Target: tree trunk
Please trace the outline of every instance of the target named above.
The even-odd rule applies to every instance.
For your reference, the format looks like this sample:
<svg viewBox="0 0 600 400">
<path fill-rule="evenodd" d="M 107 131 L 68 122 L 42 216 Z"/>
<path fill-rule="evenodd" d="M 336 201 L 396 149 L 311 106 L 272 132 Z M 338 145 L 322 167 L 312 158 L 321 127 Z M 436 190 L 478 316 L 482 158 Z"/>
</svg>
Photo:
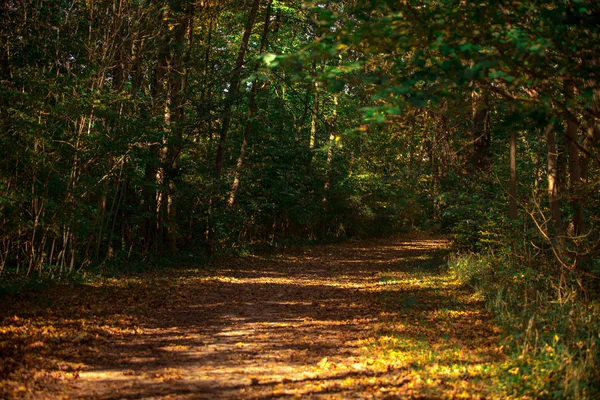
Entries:
<svg viewBox="0 0 600 400">
<path fill-rule="evenodd" d="M 326 210 L 328 205 L 328 199 L 329 193 L 331 186 L 331 173 L 334 150 L 334 147 L 336 143 L 338 126 L 338 116 L 339 98 L 339 94 L 335 93 L 333 96 L 333 119 L 329 139 L 329 145 L 327 151 L 326 168 L 326 172 L 324 188 L 323 208 Z"/>
<path fill-rule="evenodd" d="M 311 124 L 309 142 L 309 149 L 310 153 L 309 166 L 311 165 L 314 157 L 314 151 L 316 147 L 317 131 L 317 125 L 319 114 L 319 95 L 318 84 L 316 81 L 314 84 L 314 93 L 315 91 L 313 108 L 311 118 Z"/>
<path fill-rule="evenodd" d="M 220 181 L 221 174 L 223 167 L 224 157 L 226 145 L 226 141 L 231 122 L 231 114 L 234 102 L 239 92 L 239 86 L 241 79 L 241 74 L 244 63 L 244 59 L 248 46 L 249 41 L 252 31 L 259 6 L 261 0 L 254 0 L 249 14 L 242 40 L 238 53 L 235 67 L 231 76 L 230 85 L 225 104 L 224 114 L 219 137 L 215 167 L 215 172 L 216 180 Z"/>
<path fill-rule="evenodd" d="M 243 139 L 239 155 L 237 160 L 235 174 L 228 201 L 228 206 L 231 207 L 234 205 L 238 189 L 239 190 L 241 173 L 247 147 L 252 130 L 252 128 L 258 107 L 257 108 L 256 99 L 258 89 L 257 82 L 253 82 L 250 95 L 248 109 L 248 115 L 245 127 Z M 273 0 L 269 0 L 265 14 L 263 33 L 259 50 L 259 55 L 262 54 L 266 45 L 269 31 L 269 27 L 271 15 L 271 11 Z"/>
<path fill-rule="evenodd" d="M 590 117 L 587 122 L 586 130 L 585 135 L 582 146 L 583 150 L 580 157 L 581 178 L 582 182 L 588 182 L 588 177 L 589 167 L 591 159 L 591 156 L 595 155 L 597 145 L 600 141 L 600 129 L 594 118 Z"/>
<path fill-rule="evenodd" d="M 241 79 L 241 74 L 244 63 L 244 58 L 246 54 L 250 37 L 253 29 L 255 20 L 261 0 L 254 0 L 249 13 L 241 43 L 238 52 L 235 68 L 231 75 L 229 89 L 226 96 L 220 132 L 216 158 L 215 162 L 214 177 L 209 198 L 209 203 L 207 213 L 206 244 L 206 251 L 209 256 L 213 253 L 213 236 L 215 231 L 213 217 L 213 212 L 216 205 L 216 197 L 221 193 L 221 176 L 223 168 L 227 137 L 231 123 L 231 115 L 234 103 L 239 91 L 239 86 Z"/>
<path fill-rule="evenodd" d="M 583 206 L 581 200 L 581 190 L 582 186 L 578 139 L 578 126 L 574 116 L 570 114 L 566 115 L 567 123 L 567 129 L 566 133 L 568 157 L 569 180 L 571 195 L 571 204 L 573 211 L 573 235 L 580 235 L 584 229 L 584 217 Z M 564 85 L 565 93 L 567 100 L 574 98 L 574 85 L 572 81 L 566 81 Z"/>
<path fill-rule="evenodd" d="M 190 40 L 189 47 L 192 39 L 194 7 L 190 4 L 184 14 L 179 16 L 176 20 L 174 34 L 174 40 L 170 63 L 171 68 L 168 81 L 170 95 L 169 104 L 171 108 L 169 125 L 170 135 L 167 140 L 165 171 L 167 196 L 166 203 L 166 241 L 167 249 L 170 255 L 175 255 L 177 251 L 177 238 L 178 234 L 177 215 L 177 201 L 178 195 L 176 183 L 179 157 L 182 149 L 182 129 L 179 123 L 184 120 L 184 95 L 187 83 L 187 67 L 184 63 L 183 57 L 186 37 Z"/>
<path fill-rule="evenodd" d="M 153 144 L 150 148 L 152 156 L 158 163 L 150 161 L 146 167 L 145 179 L 153 180 L 152 184 L 156 186 L 155 199 L 146 198 L 146 206 L 150 208 L 155 216 L 154 233 L 150 232 L 151 225 L 149 220 L 146 221 L 146 230 L 147 248 L 154 241 L 157 252 L 161 253 L 166 248 L 171 255 L 176 254 L 177 225 L 176 221 L 177 211 L 177 191 L 175 177 L 181 148 L 182 131 L 179 125 L 183 118 L 183 95 L 185 88 L 185 73 L 183 63 L 183 53 L 186 35 L 189 35 L 193 12 L 191 5 L 184 13 L 178 13 L 168 8 L 163 9 L 161 17 L 164 22 L 162 33 L 164 35 L 158 54 L 158 61 L 155 74 L 154 95 L 160 102 L 163 125 L 163 135 L 161 144 Z"/>
<path fill-rule="evenodd" d="M 441 222 L 441 207 L 439 197 L 442 192 L 442 181 L 448 172 L 450 150 L 448 122 L 445 114 L 447 111 L 445 100 L 440 106 L 439 112 L 433 115 L 436 125 L 434 135 L 434 144 L 432 148 L 432 169 L 433 201 L 434 221 Z"/>
<path fill-rule="evenodd" d="M 510 174 L 509 197 L 509 213 L 510 219 L 515 220 L 518 218 L 517 189 L 517 168 L 516 164 L 517 142 L 516 131 L 513 129 L 510 134 Z"/>
<path fill-rule="evenodd" d="M 480 93 L 478 90 L 473 90 L 472 94 L 473 100 L 473 128 L 472 132 L 473 146 L 473 162 L 476 169 L 481 170 L 487 170 L 489 166 L 489 149 L 491 141 L 490 132 L 488 121 L 489 109 L 489 100 L 487 92 Z"/>
<path fill-rule="evenodd" d="M 586 123 L 586 130 L 582 146 L 583 150 L 580 158 L 581 176 L 582 181 L 588 183 L 588 174 L 590 162 L 592 158 L 599 160 L 598 145 L 600 142 L 600 124 L 597 119 L 600 109 L 600 90 L 592 87 L 593 93 L 592 98 L 593 102 L 591 107 L 586 110 L 588 115 Z M 598 66 L 598 63 L 594 59 L 593 65 Z"/>
<path fill-rule="evenodd" d="M 561 202 L 560 193 L 559 174 L 558 172 L 559 168 L 558 155 L 554 130 L 552 124 L 549 124 L 546 128 L 547 152 L 548 178 L 548 195 L 550 207 L 552 224 L 555 235 L 560 236 L 564 236 L 564 230 L 561 212 Z"/>
</svg>

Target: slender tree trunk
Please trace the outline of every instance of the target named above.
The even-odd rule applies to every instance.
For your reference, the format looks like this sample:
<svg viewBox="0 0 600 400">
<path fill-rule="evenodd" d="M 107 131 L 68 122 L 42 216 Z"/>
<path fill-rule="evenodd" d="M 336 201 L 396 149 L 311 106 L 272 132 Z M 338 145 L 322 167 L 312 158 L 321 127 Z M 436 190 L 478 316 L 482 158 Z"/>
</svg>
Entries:
<svg viewBox="0 0 600 400">
<path fill-rule="evenodd" d="M 302 115 L 300 119 L 300 122 L 298 126 L 299 130 L 299 132 L 301 132 L 305 125 L 306 121 L 306 117 L 307 117 L 310 110 L 310 97 L 312 90 L 310 85 L 306 90 L 305 96 L 303 104 L 304 104 L 303 108 L 304 110 Z"/>
<path fill-rule="evenodd" d="M 239 87 L 241 79 L 241 74 L 248 45 L 261 0 L 253 0 L 246 23 L 244 32 L 237 56 L 235 68 L 231 74 L 230 83 L 226 97 L 219 137 L 215 165 L 213 183 L 209 197 L 209 203 L 207 211 L 206 246 L 206 251 L 209 256 L 213 253 L 213 236 L 215 231 L 213 217 L 213 213 L 216 201 L 215 196 L 219 195 L 221 191 L 221 178 L 224 162 L 227 138 L 231 122 L 231 115 L 234 103 L 239 91 Z"/>
<path fill-rule="evenodd" d="M 600 140 L 600 129 L 596 123 L 594 118 L 590 117 L 587 122 L 586 130 L 585 135 L 582 146 L 583 150 L 580 157 L 581 178 L 582 182 L 588 182 L 588 177 L 589 167 L 591 159 L 591 156 L 595 154 L 596 149 L 597 145 Z"/>
<path fill-rule="evenodd" d="M 316 147 L 317 137 L 317 124 L 319 116 L 319 84 L 315 79 L 314 86 L 314 101 L 312 113 L 311 118 L 311 124 L 309 142 L 310 159 L 309 160 L 309 172 L 314 158 L 314 151 Z"/>
<path fill-rule="evenodd" d="M 473 148 L 473 163 L 477 170 L 486 170 L 489 166 L 489 147 L 491 142 L 490 131 L 488 122 L 489 108 L 489 100 L 487 92 L 480 93 L 478 90 L 473 90 L 472 94 L 473 100 L 473 128 L 472 132 Z"/>
<path fill-rule="evenodd" d="M 244 64 L 244 58 L 247 51 L 249 40 L 253 29 L 256 16 L 261 0 L 254 0 L 246 23 L 245 29 L 238 53 L 235 68 L 232 74 L 225 104 L 224 112 L 219 139 L 215 167 L 215 174 L 217 181 L 220 181 L 221 173 L 222 172 L 227 138 L 231 122 L 231 114 L 234 102 L 238 94 L 241 77 L 242 68 Z"/>
<path fill-rule="evenodd" d="M 184 95 L 187 83 L 187 67 L 184 63 L 183 56 L 186 37 L 190 38 L 187 46 L 192 46 L 193 34 L 193 25 L 194 7 L 190 4 L 185 14 L 178 18 L 175 25 L 173 49 L 170 64 L 170 73 L 168 81 L 170 95 L 170 100 L 168 104 L 171 108 L 169 124 L 170 135 L 167 139 L 165 174 L 167 182 L 166 220 L 166 238 L 167 250 L 171 255 L 175 255 L 177 251 L 177 238 L 178 234 L 177 215 L 177 201 L 178 195 L 176 181 L 179 157 L 182 149 L 182 129 L 179 124 L 184 118 Z M 190 60 L 189 55 L 185 58 Z"/>
<path fill-rule="evenodd" d="M 326 168 L 326 172 L 324 188 L 323 208 L 327 209 L 328 205 L 328 201 L 329 193 L 331 186 L 331 181 L 332 163 L 333 159 L 335 142 L 337 137 L 338 117 L 339 98 L 339 94 L 337 93 L 333 95 L 333 116 L 332 125 L 329 138 L 329 145 L 327 151 Z"/>
<path fill-rule="evenodd" d="M 162 188 L 163 183 L 163 167 L 160 163 L 164 157 L 164 151 L 161 147 L 161 143 L 155 142 L 148 145 L 149 161 L 146 163 L 144 177 L 145 183 L 148 188 L 143 200 L 147 215 L 144 222 L 144 228 L 145 252 L 150 251 L 151 247 L 155 247 L 155 250 L 160 253 L 162 250 L 162 242 L 161 227 L 163 220 L 161 210 L 163 210 L 163 196 L 164 192 Z M 162 107 L 157 107 L 152 111 L 157 115 L 163 114 L 163 129 L 166 129 L 168 121 L 168 109 L 166 106 L 166 80 L 169 62 L 168 45 L 168 40 L 164 37 L 158 48 L 157 64 L 154 73 L 154 78 L 152 90 L 152 97 L 156 99 L 165 99 L 162 103 Z M 168 10 L 164 10 L 159 16 L 161 20 L 168 19 Z"/>
<path fill-rule="evenodd" d="M 567 129 L 566 133 L 568 157 L 569 179 L 571 194 L 571 204 L 573 211 L 573 235 L 579 235 L 585 230 L 584 221 L 584 215 L 583 206 L 581 200 L 581 191 L 582 185 L 578 141 L 578 126 L 572 115 L 567 115 Z M 572 99 L 574 96 L 574 85 L 572 81 L 566 81 L 564 85 L 566 99 Z"/>
<path fill-rule="evenodd" d="M 598 146 L 600 142 L 600 123 L 597 119 L 597 116 L 600 110 L 600 90 L 592 87 L 593 93 L 593 103 L 591 107 L 586 110 L 588 115 L 586 122 L 586 130 L 582 146 L 583 150 L 580 158 L 581 174 L 581 178 L 583 182 L 588 182 L 588 178 L 589 166 L 592 158 L 599 159 Z M 597 60 L 594 60 L 593 65 L 598 66 Z"/>
<path fill-rule="evenodd" d="M 553 229 L 556 236 L 564 236 L 564 231 L 563 222 L 561 214 L 561 205 L 559 175 L 559 166 L 557 149 L 555 135 L 552 124 L 549 124 L 546 128 L 547 154 L 548 176 L 548 193 L 551 215 L 551 220 L 553 224 Z"/>
<path fill-rule="evenodd" d="M 163 126 L 162 143 L 153 143 L 152 148 L 157 165 L 154 168 L 154 176 L 150 177 L 153 181 L 156 188 L 155 193 L 155 201 L 156 209 L 153 210 L 155 217 L 155 240 L 156 250 L 159 254 L 163 252 L 164 246 L 166 218 L 166 206 L 165 173 L 164 166 L 166 162 L 166 143 L 167 137 L 170 133 L 170 100 L 171 94 L 168 87 L 169 59 L 169 40 L 163 37 L 163 42 L 159 51 L 155 83 L 155 97 L 162 101 L 161 106 L 157 113 L 162 114 Z M 165 10 L 163 19 L 169 19 L 169 10 Z"/>
<path fill-rule="evenodd" d="M 213 42 L 213 34 L 215 27 L 216 17 L 211 13 L 207 29 L 204 57 L 203 80 L 201 95 L 201 103 L 206 104 L 208 99 L 212 97 L 212 84 L 211 79 L 210 66 Z M 212 254 L 212 239 L 213 221 L 212 223 L 214 187 L 215 185 L 213 181 L 213 185 L 209 188 L 208 203 L 206 210 L 206 222 L 204 236 L 206 254 L 210 257 Z M 206 129 L 205 133 L 207 138 L 206 155 L 207 164 L 210 164 L 210 160 L 211 154 L 210 150 L 213 139 L 213 125 L 207 117 L 203 125 Z"/>
<path fill-rule="evenodd" d="M 510 174 L 509 197 L 509 213 L 510 219 L 515 220 L 518 218 L 517 189 L 517 167 L 516 163 L 517 147 L 517 138 L 516 131 L 512 130 L 510 134 Z"/>
<path fill-rule="evenodd" d="M 248 109 L 248 116 L 246 122 L 243 139 L 239 155 L 237 160 L 235 174 L 228 201 L 228 206 L 231 207 L 234 205 L 236 197 L 240 184 L 240 179 L 246 151 L 250 136 L 252 131 L 252 127 L 255 123 L 256 113 L 258 109 L 256 99 L 258 88 L 257 82 L 253 82 L 250 95 Z M 259 50 L 259 55 L 262 54 L 266 45 L 269 31 L 269 27 L 271 15 L 271 11 L 273 0 L 269 0 L 267 6 L 265 17 L 261 42 Z"/>
<path fill-rule="evenodd" d="M 302 115 L 300 119 L 299 128 L 300 135 L 306 123 L 306 119 L 310 112 L 311 116 L 312 114 L 310 99 L 315 87 L 314 83 L 312 83 L 307 86 L 304 100 L 303 105 L 303 111 Z M 313 75 L 316 75 L 316 60 L 313 60 L 312 67 Z M 302 141 L 301 136 L 296 139 L 297 143 Z M 311 130 L 312 128 L 312 118 L 311 120 Z"/>
<path fill-rule="evenodd" d="M 202 75 L 204 80 L 201 91 L 201 101 L 204 103 L 211 96 L 210 89 L 211 85 L 210 80 L 209 63 L 210 65 L 211 57 L 210 59 L 213 40 L 214 20 L 215 18 L 211 15 L 209 19 L 208 27 L 208 31 L 206 34 L 207 39 L 206 40 L 204 56 L 204 63 Z"/>
<path fill-rule="evenodd" d="M 438 222 L 441 220 L 441 207 L 439 199 L 439 196 L 442 191 L 442 179 L 446 176 L 448 167 L 450 150 L 448 123 L 447 119 L 445 115 L 446 109 L 446 105 L 442 103 L 441 109 L 437 117 L 434 140 L 432 159 L 433 193 L 433 198 L 434 220 Z M 437 115 L 433 115 L 434 119 Z"/>
</svg>

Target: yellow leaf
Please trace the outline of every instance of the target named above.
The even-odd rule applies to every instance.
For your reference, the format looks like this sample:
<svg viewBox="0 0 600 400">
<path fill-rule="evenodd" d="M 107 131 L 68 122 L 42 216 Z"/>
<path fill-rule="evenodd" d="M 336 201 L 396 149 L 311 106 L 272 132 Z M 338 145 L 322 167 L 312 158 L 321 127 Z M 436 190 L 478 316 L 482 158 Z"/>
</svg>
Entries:
<svg viewBox="0 0 600 400">
<path fill-rule="evenodd" d="M 326 369 L 328 366 L 328 358 L 326 357 L 324 357 L 318 364 L 319 367 L 322 368 Z"/>
</svg>

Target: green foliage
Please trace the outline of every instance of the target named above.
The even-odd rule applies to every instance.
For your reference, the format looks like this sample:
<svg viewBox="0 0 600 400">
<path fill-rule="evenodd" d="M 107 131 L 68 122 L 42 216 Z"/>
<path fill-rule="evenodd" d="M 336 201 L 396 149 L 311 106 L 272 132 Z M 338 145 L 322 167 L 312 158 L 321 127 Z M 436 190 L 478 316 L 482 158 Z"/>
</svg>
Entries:
<svg viewBox="0 0 600 400">
<path fill-rule="evenodd" d="M 578 272 L 597 275 L 599 204 L 598 191 L 597 138 L 585 136 L 597 128 L 597 27 L 591 19 L 599 11 L 593 2 L 546 4 L 530 2 L 487 3 L 430 1 L 424 6 L 419 2 L 273 2 L 270 11 L 262 2 L 247 44 L 242 42 L 250 8 L 232 0 L 202 7 L 191 1 L 160 1 L 149 4 L 133 0 L 122 2 L 118 11 L 101 2 L 37 2 L 26 8 L 13 4 L 0 7 L 0 133 L 0 276 L 63 276 L 100 267 L 122 269 L 177 252 L 198 256 L 242 252 L 253 246 L 378 235 L 416 228 L 439 228 L 452 235 L 455 248 L 462 251 L 516 251 L 515 243 L 531 243 L 520 250 L 547 252 L 557 241 L 547 197 L 548 166 L 547 127 L 554 127 L 559 157 L 557 176 L 565 229 L 565 260 L 576 261 Z M 580 185 L 570 182 L 568 143 L 563 134 L 568 123 L 578 125 L 578 158 L 589 156 L 588 170 Z M 516 131 L 519 220 L 507 221 L 509 174 L 508 139 Z M 571 234 L 576 200 L 585 202 L 586 238 Z M 215 168 L 218 152 L 224 154 L 222 171 Z M 243 68 L 236 64 L 239 53 L 245 50 Z M 235 82 L 241 82 L 238 94 L 230 96 Z M 564 86 L 570 82 L 574 88 L 572 95 Z M 508 240 L 506 232 L 520 232 Z"/>
</svg>

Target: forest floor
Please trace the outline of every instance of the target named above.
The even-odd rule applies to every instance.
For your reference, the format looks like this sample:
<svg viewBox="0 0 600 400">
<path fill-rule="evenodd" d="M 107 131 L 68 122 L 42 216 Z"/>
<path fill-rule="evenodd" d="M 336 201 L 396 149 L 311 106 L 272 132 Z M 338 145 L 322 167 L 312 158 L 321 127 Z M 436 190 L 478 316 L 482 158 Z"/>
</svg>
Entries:
<svg viewBox="0 0 600 400">
<path fill-rule="evenodd" d="M 292 249 L 279 253 L 217 261 L 212 269 L 167 269 L 84 284 L 57 286 L 39 293 L 4 299 L 0 311 L 0 398 L 162 399 L 269 398 L 289 397 L 318 398 L 493 398 L 494 370 L 504 361 L 498 339 L 500 334 L 480 300 L 442 271 L 448 244 L 443 238 L 422 234 Z"/>
</svg>

